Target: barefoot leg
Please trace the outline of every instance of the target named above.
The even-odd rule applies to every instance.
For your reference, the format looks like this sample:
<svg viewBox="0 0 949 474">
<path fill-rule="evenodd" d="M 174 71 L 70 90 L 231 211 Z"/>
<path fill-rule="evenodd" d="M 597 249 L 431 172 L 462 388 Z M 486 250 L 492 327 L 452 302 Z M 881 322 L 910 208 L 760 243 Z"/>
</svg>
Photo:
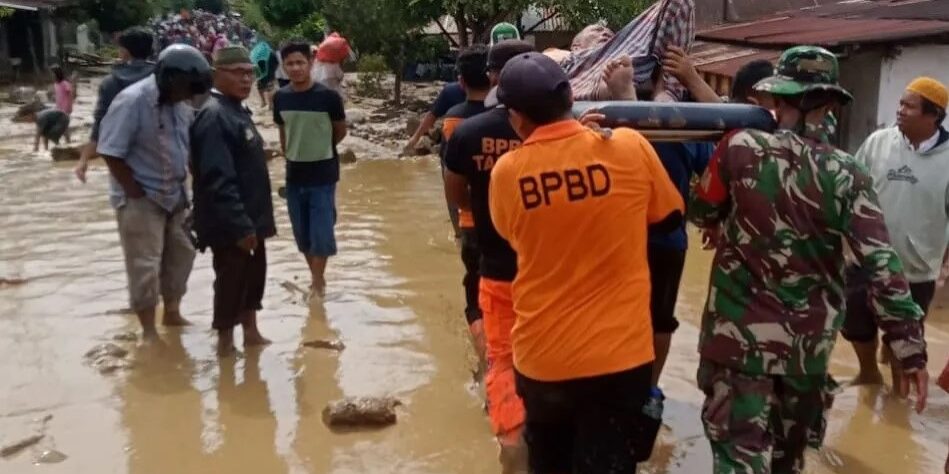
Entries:
<svg viewBox="0 0 949 474">
<path fill-rule="evenodd" d="M 862 384 L 875 385 L 883 384 L 883 378 L 878 366 L 876 358 L 877 344 L 877 340 L 869 342 L 853 342 L 854 349 L 859 361 L 860 371 L 852 383 L 858 385 Z"/>
<path fill-rule="evenodd" d="M 234 345 L 233 333 L 233 329 L 223 329 L 218 331 L 218 341 L 217 352 L 219 357 L 225 357 L 233 354 L 237 351 Z"/>
<path fill-rule="evenodd" d="M 167 326 L 187 326 L 191 324 L 190 322 L 181 316 L 179 305 L 180 305 L 180 300 L 176 300 L 172 301 L 165 301 L 164 304 L 165 305 L 162 320 L 162 325 Z"/>
<path fill-rule="evenodd" d="M 244 345 L 245 347 L 269 345 L 271 341 L 261 335 L 257 326 L 257 315 L 256 311 L 247 311 L 241 314 L 241 322 L 244 338 Z"/>
</svg>

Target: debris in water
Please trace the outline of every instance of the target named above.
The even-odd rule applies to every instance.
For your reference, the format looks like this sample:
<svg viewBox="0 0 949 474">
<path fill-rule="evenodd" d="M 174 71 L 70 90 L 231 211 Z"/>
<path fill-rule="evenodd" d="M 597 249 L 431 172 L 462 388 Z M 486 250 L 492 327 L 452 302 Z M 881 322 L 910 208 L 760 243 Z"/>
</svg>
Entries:
<svg viewBox="0 0 949 474">
<path fill-rule="evenodd" d="M 19 453 L 25 449 L 38 443 L 46 436 L 41 434 L 40 434 L 36 434 L 22 439 L 18 441 L 0 448 L 0 457 L 9 457 Z"/>
<path fill-rule="evenodd" d="M 46 450 L 36 459 L 35 464 L 53 464 L 60 463 L 66 460 L 68 456 L 61 452 L 56 450 Z"/>
<path fill-rule="evenodd" d="M 356 163 L 357 159 L 356 153 L 351 149 L 346 149 L 339 155 L 339 159 L 340 163 L 348 164 L 351 163 Z"/>
<path fill-rule="evenodd" d="M 309 292 L 303 289 L 299 286 L 292 282 L 285 280 L 280 284 L 283 288 L 292 293 L 296 292 L 301 294 L 305 298 L 309 297 Z"/>
<path fill-rule="evenodd" d="M 105 343 L 94 347 L 85 354 L 85 358 L 88 364 L 100 372 L 100 374 L 110 374 L 119 370 L 124 370 L 132 368 L 132 363 L 124 359 L 128 354 L 127 350 L 112 343 Z"/>
<path fill-rule="evenodd" d="M 133 310 L 129 308 L 121 308 L 123 309 L 112 310 L 108 310 L 104 313 L 107 315 L 125 315 L 134 314 Z"/>
<path fill-rule="evenodd" d="M 345 349 L 345 344 L 340 340 L 329 340 L 319 339 L 317 340 L 308 341 L 303 343 L 303 346 L 318 349 L 326 349 L 338 351 Z"/>
<path fill-rule="evenodd" d="M 0 277 L 0 287 L 7 286 L 12 286 L 25 284 L 29 280 L 22 278 L 10 278 Z"/>
<path fill-rule="evenodd" d="M 324 409 L 322 414 L 324 423 L 332 427 L 357 427 L 361 426 L 372 427 L 380 427 L 394 424 L 397 419 L 395 408 L 402 404 L 399 400 L 389 397 L 350 397 L 330 402 Z"/>
<path fill-rule="evenodd" d="M 128 355 L 128 350 L 111 343 L 105 343 L 96 346 L 91 349 L 85 354 L 85 358 L 90 359 L 98 359 L 104 357 L 123 358 Z"/>
<path fill-rule="evenodd" d="M 80 147 L 76 146 L 66 146 L 64 147 L 55 147 L 50 150 L 53 161 L 75 161 L 80 159 Z"/>
<path fill-rule="evenodd" d="M 137 342 L 138 338 L 137 334 L 133 332 L 122 332 L 124 333 L 115 334 L 112 338 L 114 341 L 123 342 Z"/>
</svg>

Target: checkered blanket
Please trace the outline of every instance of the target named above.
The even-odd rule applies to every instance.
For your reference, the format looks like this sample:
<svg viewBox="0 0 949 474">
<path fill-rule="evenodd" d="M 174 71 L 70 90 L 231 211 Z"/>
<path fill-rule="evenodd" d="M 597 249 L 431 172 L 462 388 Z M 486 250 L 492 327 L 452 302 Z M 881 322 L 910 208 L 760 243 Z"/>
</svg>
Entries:
<svg viewBox="0 0 949 474">
<path fill-rule="evenodd" d="M 610 96 L 600 81 L 603 67 L 608 60 L 624 54 L 632 56 L 635 69 L 635 81 L 637 85 L 647 84 L 667 49 L 669 45 L 676 45 L 688 52 L 695 37 L 694 0 L 659 0 L 622 29 L 607 43 L 585 50 L 572 53 L 562 64 L 570 79 L 574 94 L 576 100 L 604 100 Z M 664 76 L 666 91 L 680 101 L 685 95 L 685 88 L 679 81 L 669 75 Z"/>
</svg>

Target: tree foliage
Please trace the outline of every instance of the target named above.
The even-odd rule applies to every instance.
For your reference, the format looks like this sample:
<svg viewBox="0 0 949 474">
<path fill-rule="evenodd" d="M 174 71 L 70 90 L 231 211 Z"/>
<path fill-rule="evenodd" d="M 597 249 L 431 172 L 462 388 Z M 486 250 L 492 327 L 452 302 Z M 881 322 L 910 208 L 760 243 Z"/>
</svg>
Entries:
<svg viewBox="0 0 949 474">
<path fill-rule="evenodd" d="M 602 21 L 615 30 L 620 29 L 655 2 L 655 0 L 564 0 L 552 2 L 559 5 L 558 12 L 572 28 L 579 29 L 587 25 Z"/>
<path fill-rule="evenodd" d="M 264 18 L 272 25 L 288 29 L 293 27 L 312 14 L 321 10 L 319 7 L 322 2 L 319 0 L 256 0 L 257 3 Z M 347 5 L 343 8 L 350 8 Z"/>
<path fill-rule="evenodd" d="M 80 0 L 79 4 L 89 17 L 97 21 L 101 31 L 109 33 L 117 32 L 133 26 L 144 24 L 154 14 L 154 6 L 151 2 L 142 0 L 137 1 L 125 0 Z"/>
</svg>

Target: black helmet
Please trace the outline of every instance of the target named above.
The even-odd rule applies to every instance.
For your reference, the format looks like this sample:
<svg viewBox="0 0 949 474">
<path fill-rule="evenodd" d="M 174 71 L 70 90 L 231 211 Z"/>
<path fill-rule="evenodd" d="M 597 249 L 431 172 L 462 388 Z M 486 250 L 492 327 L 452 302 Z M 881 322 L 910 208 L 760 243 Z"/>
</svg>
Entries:
<svg viewBox="0 0 949 474">
<path fill-rule="evenodd" d="M 211 85 L 211 67 L 204 55 L 194 47 L 183 44 L 174 44 L 164 49 L 159 55 L 155 74 L 158 82 L 161 98 L 165 100 L 174 88 L 188 86 L 191 95 L 198 95 L 203 94 L 209 90 Z"/>
</svg>

